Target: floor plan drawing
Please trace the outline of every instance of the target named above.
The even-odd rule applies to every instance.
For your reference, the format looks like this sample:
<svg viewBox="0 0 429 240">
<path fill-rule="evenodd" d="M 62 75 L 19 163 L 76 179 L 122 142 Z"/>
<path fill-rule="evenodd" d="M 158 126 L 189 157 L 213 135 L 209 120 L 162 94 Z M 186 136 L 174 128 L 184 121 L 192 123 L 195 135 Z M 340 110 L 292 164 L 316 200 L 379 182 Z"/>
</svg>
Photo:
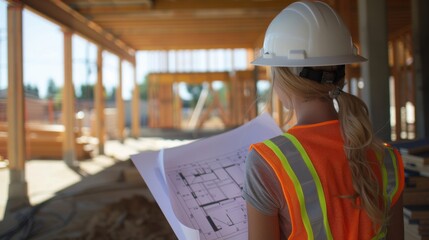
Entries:
<svg viewBox="0 0 429 240">
<path fill-rule="evenodd" d="M 193 228 L 199 230 L 200 234 L 200 239 L 212 240 L 213 239 L 243 239 L 247 238 L 247 216 L 246 205 L 241 193 L 243 187 L 245 166 L 245 160 L 249 146 L 245 146 L 235 151 L 223 154 L 212 158 L 204 159 L 195 162 L 183 164 L 179 164 L 173 169 L 166 169 L 166 175 L 169 182 L 170 191 L 178 204 L 189 218 Z"/>
</svg>

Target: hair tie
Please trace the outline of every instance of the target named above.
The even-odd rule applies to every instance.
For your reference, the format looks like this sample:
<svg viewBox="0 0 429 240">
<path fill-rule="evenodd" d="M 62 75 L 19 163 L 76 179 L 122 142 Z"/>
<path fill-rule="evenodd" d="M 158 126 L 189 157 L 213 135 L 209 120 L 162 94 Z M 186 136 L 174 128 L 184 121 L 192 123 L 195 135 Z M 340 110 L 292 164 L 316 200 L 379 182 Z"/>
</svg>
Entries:
<svg viewBox="0 0 429 240">
<path fill-rule="evenodd" d="M 332 99 L 336 99 L 343 91 L 341 88 L 337 86 L 336 88 L 330 91 L 329 90 L 329 95 Z"/>
</svg>

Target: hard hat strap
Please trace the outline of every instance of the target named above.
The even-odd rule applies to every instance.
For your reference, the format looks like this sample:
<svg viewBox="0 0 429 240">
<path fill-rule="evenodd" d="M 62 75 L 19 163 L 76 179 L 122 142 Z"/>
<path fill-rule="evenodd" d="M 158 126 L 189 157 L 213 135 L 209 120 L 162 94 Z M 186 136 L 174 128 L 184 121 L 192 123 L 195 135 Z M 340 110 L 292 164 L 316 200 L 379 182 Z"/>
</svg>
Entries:
<svg viewBox="0 0 429 240">
<path fill-rule="evenodd" d="M 305 78 L 321 83 L 326 83 L 331 84 L 336 83 L 340 80 L 345 76 L 345 65 L 338 65 L 336 69 L 332 71 L 318 69 L 314 69 L 311 67 L 304 67 L 300 73 L 299 72 L 299 76 Z"/>
</svg>

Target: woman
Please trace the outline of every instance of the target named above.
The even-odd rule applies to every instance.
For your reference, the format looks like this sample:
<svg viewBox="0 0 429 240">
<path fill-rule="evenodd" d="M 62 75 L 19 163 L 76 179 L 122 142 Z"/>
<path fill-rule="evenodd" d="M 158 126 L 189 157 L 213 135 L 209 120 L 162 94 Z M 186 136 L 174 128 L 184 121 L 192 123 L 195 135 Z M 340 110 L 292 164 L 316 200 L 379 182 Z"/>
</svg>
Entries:
<svg viewBox="0 0 429 240">
<path fill-rule="evenodd" d="M 367 61 L 357 54 L 349 32 L 339 16 L 326 3 L 303 1 L 291 4 L 273 20 L 267 30 L 261 56 L 254 61 L 255 65 L 270 66 L 273 83 L 273 88 L 286 108 L 296 116 L 297 124 L 282 135 L 258 144 L 252 145 L 246 163 L 246 178 L 243 195 L 247 202 L 250 239 L 403 239 L 402 193 L 404 185 L 404 172 L 401 158 L 398 152 L 375 138 L 365 103 L 355 96 L 342 91 L 344 84 L 345 64 Z M 338 111 L 335 107 L 334 102 L 338 103 Z"/>
</svg>

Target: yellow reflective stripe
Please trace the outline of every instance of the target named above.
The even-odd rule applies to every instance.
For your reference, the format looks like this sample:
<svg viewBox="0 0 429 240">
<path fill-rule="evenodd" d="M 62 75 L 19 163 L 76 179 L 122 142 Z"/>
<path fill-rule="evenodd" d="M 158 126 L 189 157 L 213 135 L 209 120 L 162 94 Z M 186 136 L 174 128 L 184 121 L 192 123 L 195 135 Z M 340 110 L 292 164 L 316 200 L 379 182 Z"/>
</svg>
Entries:
<svg viewBox="0 0 429 240">
<path fill-rule="evenodd" d="M 295 146 L 300 153 L 305 163 L 311 174 L 316 185 L 318 197 L 319 197 L 319 201 L 323 216 L 323 220 L 326 234 L 327 235 L 327 239 L 333 239 L 328 219 L 327 210 L 327 206 L 325 197 L 322 185 L 317 173 L 308 155 L 301 144 L 300 143 L 293 135 L 287 133 L 283 135 L 290 140 Z"/>
<path fill-rule="evenodd" d="M 386 202 L 389 198 L 388 199 L 387 188 L 388 179 L 387 172 L 384 162 L 380 153 L 376 153 L 377 158 L 380 163 L 382 175 L 382 179 L 383 193 L 383 197 L 386 205 Z"/>
<path fill-rule="evenodd" d="M 393 164 L 395 176 L 395 186 L 390 196 L 390 202 L 392 202 L 393 198 L 395 195 L 397 191 L 399 186 L 399 182 L 398 171 L 397 166 L 396 157 L 393 150 L 394 149 L 388 148 L 389 153 Z"/>
<path fill-rule="evenodd" d="M 384 239 L 387 233 L 386 231 L 381 231 L 383 232 L 380 232 L 375 236 L 370 240 L 375 240 Z"/>
<path fill-rule="evenodd" d="M 281 151 L 276 144 L 274 144 L 271 140 L 267 140 L 263 142 L 271 149 L 280 160 L 282 164 L 283 167 L 287 173 L 293 183 L 294 184 L 300 206 L 301 217 L 303 222 L 304 227 L 306 230 L 308 239 L 314 239 L 314 237 L 310 222 L 305 205 L 305 200 L 304 195 L 301 184 L 300 183 L 296 175 L 292 169 L 289 163 L 284 155 Z"/>
</svg>

